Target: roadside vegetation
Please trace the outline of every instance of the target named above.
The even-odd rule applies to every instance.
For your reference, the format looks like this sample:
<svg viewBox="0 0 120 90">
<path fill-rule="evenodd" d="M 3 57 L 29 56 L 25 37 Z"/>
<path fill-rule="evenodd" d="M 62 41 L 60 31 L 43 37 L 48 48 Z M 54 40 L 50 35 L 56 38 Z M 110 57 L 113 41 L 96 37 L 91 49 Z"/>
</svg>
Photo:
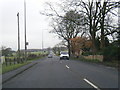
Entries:
<svg viewBox="0 0 120 90">
<path fill-rule="evenodd" d="M 2 74 L 3 74 L 10 71 L 14 70 L 23 66 L 29 64 L 34 61 L 37 60 L 38 60 L 44 57 L 45 56 L 40 56 L 42 57 L 37 57 L 32 59 L 28 59 L 26 62 L 22 63 L 13 64 L 5 66 L 7 65 L 5 64 L 6 63 L 2 64 Z"/>
<path fill-rule="evenodd" d="M 4 74 L 5 73 L 13 70 L 21 67 L 25 65 L 29 64 L 34 61 L 37 60 L 38 60 L 44 57 L 45 56 L 40 56 L 42 57 L 36 57 L 32 58 L 34 57 L 30 58 L 29 56 L 28 60 L 20 63 L 15 63 L 15 64 L 11 62 L 11 65 L 10 62 L 6 62 L 8 63 L 6 66 L 6 63 L 3 63 L 2 66 L 2 74 Z"/>
<path fill-rule="evenodd" d="M 50 23 L 52 28 L 51 33 L 54 33 L 63 41 L 55 46 L 53 49 L 55 53 L 58 52 L 58 55 L 61 50 L 62 50 L 61 47 L 67 47 L 68 53 L 69 51 L 69 56 L 76 58 L 78 58 L 78 60 L 81 55 L 84 57 L 85 55 L 87 59 L 79 59 L 82 60 L 92 62 L 100 63 L 111 66 L 118 66 L 118 62 L 120 61 L 120 29 L 120 25 L 118 21 L 119 16 L 118 13 L 119 6 L 120 2 L 119 2 L 115 0 L 107 0 L 103 1 L 95 0 L 90 0 L 86 1 L 82 0 L 64 0 L 59 3 L 56 4 L 52 3 L 46 3 L 47 7 L 48 6 L 46 10 L 50 10 L 48 11 L 40 13 L 51 18 L 52 19 L 52 23 Z M 87 58 L 91 56 L 96 57 L 99 55 L 100 59 L 98 58 Z M 56 5 L 58 5 L 59 9 L 55 8 Z M 62 13 L 58 12 L 61 11 Z"/>
<path fill-rule="evenodd" d="M 2 74 L 3 74 L 10 71 L 14 70 L 25 65 L 29 64 L 31 62 L 24 62 L 26 63 L 15 64 L 7 66 L 4 64 L 2 66 Z"/>
<path fill-rule="evenodd" d="M 85 62 L 94 63 L 103 65 L 113 67 L 118 69 L 120 67 L 119 62 L 120 64 L 120 61 L 116 60 L 109 60 L 111 61 L 107 60 L 109 61 L 104 61 L 102 62 L 97 59 L 86 59 L 82 56 L 78 57 L 80 58 L 71 57 L 72 60 L 77 60 Z"/>
<path fill-rule="evenodd" d="M 4 56 L 3 60 L 2 60 L 0 65 L 1 65 L 0 71 L 2 71 L 0 73 L 4 74 L 5 73 L 13 70 L 28 64 L 36 60 L 38 60 L 46 56 L 47 54 L 47 52 L 37 51 L 39 52 L 28 52 L 27 55 L 27 59 L 25 62 L 24 53 L 25 52 L 21 51 L 20 56 L 20 58 L 18 58 L 18 53 L 16 51 L 12 51 L 12 50 L 10 47 L 9 49 L 5 47 L 2 47 L 2 53 L 3 51 L 2 55 Z"/>
</svg>

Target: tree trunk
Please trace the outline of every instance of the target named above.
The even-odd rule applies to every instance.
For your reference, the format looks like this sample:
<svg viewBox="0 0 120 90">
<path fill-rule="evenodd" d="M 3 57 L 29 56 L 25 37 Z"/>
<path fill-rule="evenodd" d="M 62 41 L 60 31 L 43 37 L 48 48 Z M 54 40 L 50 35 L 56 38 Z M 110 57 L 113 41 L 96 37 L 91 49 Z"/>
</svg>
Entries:
<svg viewBox="0 0 120 90">
<path fill-rule="evenodd" d="M 97 53 L 96 52 L 96 42 L 95 38 L 96 34 L 96 28 L 91 26 L 94 26 L 92 25 L 92 21 L 91 12 L 90 14 L 90 18 L 89 16 L 90 22 L 90 31 L 89 29 L 90 33 L 90 34 L 92 38 L 92 45 L 93 43 L 92 48 L 93 54 Z"/>
<path fill-rule="evenodd" d="M 102 50 L 105 46 L 105 42 L 104 31 L 104 16 L 103 14 L 102 20 L 100 24 L 101 24 L 101 43 L 100 47 Z"/>
<path fill-rule="evenodd" d="M 104 32 L 104 28 L 101 28 L 101 44 L 100 48 L 103 49 L 105 47 L 105 43 Z"/>
<path fill-rule="evenodd" d="M 71 52 L 70 45 L 70 41 L 68 39 L 67 43 L 68 41 L 68 50 L 69 56 L 71 56 Z"/>
<path fill-rule="evenodd" d="M 92 21 L 90 27 L 90 32 L 92 39 L 92 50 L 93 54 L 95 54 L 97 50 L 96 45 L 96 41 L 95 37 L 96 35 L 96 31 L 94 30 L 96 30 L 94 26 L 92 29 Z"/>
<path fill-rule="evenodd" d="M 96 32 L 92 31 L 92 38 L 93 50 L 93 54 L 95 55 L 97 51 L 96 44 L 95 33 Z"/>
<path fill-rule="evenodd" d="M 100 25 L 101 23 L 100 27 L 101 25 L 101 44 L 100 48 L 103 49 L 105 46 L 105 42 L 104 29 L 104 24 L 105 16 L 106 12 L 105 14 L 106 10 L 106 8 L 107 2 L 104 2 L 103 5 L 102 12 L 101 10 L 102 15 Z"/>
</svg>

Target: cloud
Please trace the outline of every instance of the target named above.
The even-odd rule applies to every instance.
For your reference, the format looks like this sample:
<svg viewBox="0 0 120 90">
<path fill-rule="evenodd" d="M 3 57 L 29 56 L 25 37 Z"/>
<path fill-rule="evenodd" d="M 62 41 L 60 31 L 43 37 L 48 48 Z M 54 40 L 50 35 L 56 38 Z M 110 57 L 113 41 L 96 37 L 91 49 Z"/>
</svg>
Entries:
<svg viewBox="0 0 120 90">
<path fill-rule="evenodd" d="M 19 11 L 20 15 L 20 37 L 21 47 L 23 50 L 24 46 L 24 0 L 2 0 L 0 6 L 0 14 L 1 20 L 0 24 L 2 25 L 2 32 L 1 30 L 2 36 L 1 34 L 2 40 L 1 45 L 2 45 L 13 48 L 15 50 L 17 50 L 17 27 L 18 29 L 17 22 L 17 14 Z M 41 48 L 41 44 L 42 36 L 41 38 L 42 32 L 42 30 L 48 29 L 49 30 L 50 28 L 49 24 L 49 20 L 47 20 L 46 16 L 41 15 L 39 12 L 42 10 L 44 10 L 44 3 L 50 0 L 26 0 L 26 13 L 27 19 L 26 17 L 27 33 L 27 40 L 29 43 L 28 49 L 29 48 Z M 58 38 L 54 38 L 54 35 L 50 34 L 49 31 L 45 31 L 44 32 L 44 45 L 46 48 L 49 47 L 54 46 L 57 42 L 58 44 L 59 40 Z M 57 0 L 51 0 L 53 2 Z"/>
</svg>

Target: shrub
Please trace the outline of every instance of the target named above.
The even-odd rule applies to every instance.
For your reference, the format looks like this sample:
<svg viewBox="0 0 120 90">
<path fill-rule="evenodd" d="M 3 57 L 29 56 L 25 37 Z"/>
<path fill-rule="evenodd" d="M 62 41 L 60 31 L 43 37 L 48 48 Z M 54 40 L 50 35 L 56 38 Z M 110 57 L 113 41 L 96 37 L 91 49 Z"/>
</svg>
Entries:
<svg viewBox="0 0 120 90">
<path fill-rule="evenodd" d="M 81 54 L 85 56 L 92 55 L 93 55 L 93 53 L 88 51 L 89 52 L 84 52 Z"/>
<path fill-rule="evenodd" d="M 104 60 L 118 60 L 118 55 L 120 52 L 118 51 L 120 48 L 116 46 L 109 46 L 103 49 Z"/>
<path fill-rule="evenodd" d="M 28 59 L 32 59 L 37 58 L 37 55 L 33 54 L 29 54 L 28 57 Z"/>
</svg>

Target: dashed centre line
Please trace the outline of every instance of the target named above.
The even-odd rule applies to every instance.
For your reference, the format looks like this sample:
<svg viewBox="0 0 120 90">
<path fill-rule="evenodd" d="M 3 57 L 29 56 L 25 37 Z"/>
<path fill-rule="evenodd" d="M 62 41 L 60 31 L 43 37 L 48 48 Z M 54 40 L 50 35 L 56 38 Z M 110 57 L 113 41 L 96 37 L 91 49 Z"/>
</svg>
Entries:
<svg viewBox="0 0 120 90">
<path fill-rule="evenodd" d="M 99 88 L 94 84 L 85 78 L 83 78 L 83 80 L 94 88 L 98 90 L 102 90 Z M 66 67 L 68 70 L 70 68 L 67 64 Z"/>
<path fill-rule="evenodd" d="M 66 69 L 67 67 L 69 70 L 70 67 L 66 65 Z"/>
<path fill-rule="evenodd" d="M 85 81 L 93 87 L 98 90 L 100 90 L 98 87 L 85 78 L 83 80 Z"/>
</svg>

